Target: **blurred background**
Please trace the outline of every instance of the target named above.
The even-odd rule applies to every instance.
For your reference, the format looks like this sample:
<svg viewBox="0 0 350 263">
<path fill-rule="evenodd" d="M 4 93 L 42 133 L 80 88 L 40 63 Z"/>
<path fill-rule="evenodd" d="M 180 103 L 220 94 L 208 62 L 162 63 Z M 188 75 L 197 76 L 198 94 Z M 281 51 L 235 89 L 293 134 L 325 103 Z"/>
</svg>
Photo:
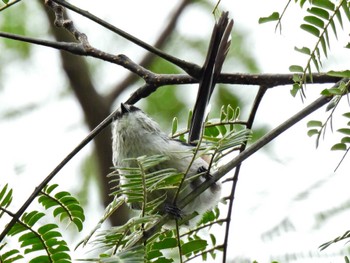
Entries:
<svg viewBox="0 0 350 263">
<path fill-rule="evenodd" d="M 7 183 L 15 190 L 12 211 L 17 210 L 50 171 L 101 121 L 143 83 L 123 68 L 97 59 L 75 56 L 52 49 L 0 38 L 0 187 Z M 314 139 L 307 136 L 306 121 L 313 119 L 325 120 L 328 115 L 321 109 L 290 129 L 262 150 L 243 163 L 233 211 L 229 249 L 231 262 L 268 262 L 274 260 L 282 262 L 340 262 L 349 251 L 347 245 L 339 243 L 320 253 L 318 246 L 342 234 L 349 229 L 350 204 L 349 185 L 349 163 L 346 158 L 338 170 L 333 172 L 344 153 L 331 152 L 329 147 L 339 140 L 336 134 L 329 131 L 317 150 Z M 217 1 L 164 1 L 160 0 L 140 1 L 134 0 L 103 3 L 87 0 L 76 0 L 70 2 L 152 45 L 156 43 L 159 48 L 175 56 L 199 65 L 203 64 L 215 19 L 212 13 Z M 229 1 L 221 0 L 219 10 L 228 10 L 235 23 L 232 36 L 232 45 L 222 72 L 233 73 L 289 73 L 288 68 L 292 64 L 306 65 L 306 57 L 295 51 L 294 47 L 313 46 L 315 39 L 299 29 L 305 14 L 298 5 L 291 4 L 282 23 L 282 32 L 275 32 L 275 23 L 258 24 L 258 19 L 275 11 L 282 12 L 287 2 L 274 0 Z M 85 236 L 102 215 L 104 207 L 110 201 L 106 176 L 112 170 L 110 130 L 106 129 L 95 141 L 87 146 L 57 175 L 53 182 L 77 196 L 85 207 L 87 222 Z M 23 1 L 0 13 L 0 30 L 27 36 L 58 41 L 72 41 L 70 34 L 54 27 L 52 15 L 40 1 Z M 113 54 L 124 54 L 156 73 L 183 73 L 181 70 L 159 58 L 150 55 L 141 48 L 76 14 L 67 12 L 78 29 L 87 35 L 91 46 Z M 136 104 L 158 122 L 166 133 L 170 133 L 173 117 L 178 117 L 181 128 L 186 126 L 188 110 L 194 106 L 197 84 L 163 87 Z M 332 85 L 307 85 L 305 101 L 290 96 L 290 86 L 278 86 L 268 91 L 261 105 L 253 128 L 254 138 L 259 137 L 291 116 L 317 98 L 321 90 Z M 258 86 L 218 85 L 211 101 L 211 117 L 217 117 L 221 106 L 227 104 L 241 108 L 241 119 L 247 119 Z M 345 24 L 344 32 L 338 35 L 338 40 L 331 38 L 332 47 L 327 60 L 324 60 L 322 71 L 349 69 L 350 51 L 344 48 L 348 40 L 349 26 Z M 127 213 L 125 208 L 113 218 L 113 225 L 126 221 Z M 333 120 L 334 128 L 345 124 L 347 119 L 339 117 Z M 339 112 L 345 112 L 348 105 L 345 100 L 339 107 Z M 0 229 L 7 221 L 1 220 Z M 72 236 L 73 243 L 80 240 Z"/>
</svg>

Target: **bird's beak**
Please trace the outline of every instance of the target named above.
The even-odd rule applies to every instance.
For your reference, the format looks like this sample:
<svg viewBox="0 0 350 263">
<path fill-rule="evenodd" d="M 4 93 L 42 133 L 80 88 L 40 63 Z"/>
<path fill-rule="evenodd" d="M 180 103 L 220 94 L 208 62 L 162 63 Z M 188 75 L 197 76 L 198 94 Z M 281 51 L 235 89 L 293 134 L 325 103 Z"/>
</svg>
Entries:
<svg viewBox="0 0 350 263">
<path fill-rule="evenodd" d="M 122 103 L 121 104 L 121 112 L 122 114 L 125 113 L 129 112 L 130 110 L 128 106 L 126 104 Z"/>
</svg>

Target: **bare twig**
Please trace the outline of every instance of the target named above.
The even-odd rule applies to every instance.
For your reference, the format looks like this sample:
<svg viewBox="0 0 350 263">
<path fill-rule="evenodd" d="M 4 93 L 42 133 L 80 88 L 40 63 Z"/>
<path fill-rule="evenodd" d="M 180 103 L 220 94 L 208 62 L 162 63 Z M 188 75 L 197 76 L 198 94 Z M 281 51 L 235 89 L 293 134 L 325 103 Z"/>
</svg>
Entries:
<svg viewBox="0 0 350 263">
<path fill-rule="evenodd" d="M 134 62 L 126 56 L 122 54 L 118 55 L 113 55 L 89 46 L 84 34 L 78 37 L 79 39 L 83 39 L 84 43 L 60 42 L 38 39 L 4 32 L 0 32 L 0 37 L 2 37 L 19 41 L 35 44 L 69 52 L 76 55 L 90 56 L 110 62 L 124 67 L 145 80 L 146 84 L 134 93 L 130 101 L 135 102 L 141 98 L 147 96 L 158 88 L 165 85 L 191 84 L 198 83 L 197 79 L 188 75 L 182 74 L 157 74 L 150 71 Z M 262 85 L 269 88 L 277 86 L 293 84 L 293 74 L 261 74 L 223 73 L 217 78 L 217 83 L 251 85 Z M 326 73 L 315 73 L 313 76 L 313 83 L 334 83 L 340 79 L 339 77 L 328 76 Z"/>
<path fill-rule="evenodd" d="M 190 0 L 183 0 L 174 11 L 170 16 L 170 18 L 168 22 L 160 34 L 158 38 L 153 46 L 159 49 L 163 47 L 166 43 L 169 37 L 174 31 L 174 29 L 179 18 L 185 9 L 191 2 Z M 123 79 L 124 80 L 113 88 L 111 92 L 106 95 L 105 98 L 107 105 L 111 105 L 114 101 L 126 88 L 130 87 L 131 84 L 135 83 L 137 79 L 134 74 L 130 73 Z M 147 52 L 141 60 L 138 64 L 146 68 L 153 62 L 156 57 L 154 53 Z"/>
<path fill-rule="evenodd" d="M 139 39 L 116 27 L 110 24 L 94 15 L 71 4 L 63 0 L 51 0 L 81 15 L 95 22 L 100 25 L 121 36 L 133 43 L 143 48 L 176 65 L 182 69 L 190 75 L 197 78 L 199 76 L 201 68 L 197 65 L 177 58 L 170 55 L 150 45 Z"/>
<path fill-rule="evenodd" d="M 228 200 L 229 200 L 228 209 L 226 219 L 226 223 L 224 243 L 225 245 L 223 249 L 223 262 L 226 262 L 228 245 L 229 232 L 231 225 L 230 223 L 231 221 L 232 212 L 234 199 L 235 197 L 236 189 L 240 172 L 240 170 L 242 163 L 239 163 L 236 168 L 234 173 L 233 180 L 230 193 Z M 253 104 L 246 126 L 247 129 L 252 129 L 252 128 L 256 114 L 263 97 L 267 91 L 267 87 L 263 86 L 260 86 L 260 87 L 253 103 Z M 246 142 L 242 144 L 240 148 L 240 152 L 243 152 L 246 148 L 247 144 L 247 140 Z"/>
<path fill-rule="evenodd" d="M 13 1 L 8 3 L 1 7 L 0 8 L 0 12 L 6 9 L 15 4 L 19 3 L 19 2 L 23 0 L 15 0 Z"/>
</svg>

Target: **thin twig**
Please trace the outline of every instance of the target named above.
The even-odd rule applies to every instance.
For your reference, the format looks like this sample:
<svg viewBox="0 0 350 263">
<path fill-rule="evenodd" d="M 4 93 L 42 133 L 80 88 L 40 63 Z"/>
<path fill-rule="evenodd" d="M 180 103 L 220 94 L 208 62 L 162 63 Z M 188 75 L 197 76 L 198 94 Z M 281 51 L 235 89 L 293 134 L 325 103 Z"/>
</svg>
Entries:
<svg viewBox="0 0 350 263">
<path fill-rule="evenodd" d="M 15 0 L 13 1 L 8 3 L 0 8 L 0 12 L 6 9 L 15 4 L 19 3 L 19 2 L 23 0 Z"/>
<path fill-rule="evenodd" d="M 29 206 L 42 190 L 56 175 L 75 155 L 82 149 L 95 137 L 105 128 L 111 123 L 114 116 L 117 110 L 111 114 L 104 120 L 93 130 L 62 160 L 44 180 L 38 185 L 30 196 L 22 206 L 16 213 L 12 218 L 12 220 L 8 223 L 6 227 L 0 235 L 0 243 L 10 230 L 20 218 L 25 211 L 26 211 Z"/>
<path fill-rule="evenodd" d="M 188 5 L 192 3 L 190 0 L 183 0 L 176 8 L 172 13 L 169 20 L 159 35 L 153 46 L 159 49 L 163 47 L 167 42 L 170 36 L 174 31 L 178 20 L 185 9 Z M 116 85 L 105 97 L 107 105 L 111 105 L 114 101 L 125 89 L 129 87 L 136 82 L 137 78 L 135 78 L 135 75 L 129 72 L 129 74 L 124 78 L 122 82 Z M 148 68 L 157 56 L 153 53 L 147 52 L 141 60 L 140 59 L 139 65 Z"/>
<path fill-rule="evenodd" d="M 242 163 L 239 163 L 236 168 L 234 173 L 233 180 L 230 193 L 229 200 L 227 215 L 226 219 L 227 221 L 225 232 L 224 244 L 225 244 L 224 248 L 223 249 L 223 262 L 226 262 L 227 256 L 228 242 L 231 219 L 234 199 L 239 176 L 240 170 Z M 253 103 L 252 109 L 251 109 L 249 117 L 247 121 L 246 128 L 250 130 L 251 130 L 253 125 L 256 114 L 263 97 L 267 90 L 268 89 L 264 86 L 260 86 L 260 87 Z M 248 140 L 246 142 L 242 144 L 240 148 L 240 152 L 242 152 L 246 149 Z"/>
<path fill-rule="evenodd" d="M 75 55 L 91 56 L 115 64 L 122 66 L 145 80 L 147 84 L 136 90 L 127 103 L 135 102 L 142 98 L 147 96 L 156 90 L 160 87 L 168 85 L 178 85 L 198 83 L 198 80 L 186 74 L 156 74 L 140 66 L 124 55 L 113 55 L 99 50 L 92 47 L 86 48 L 82 43 L 60 42 L 50 41 L 13 34 L 4 32 L 0 32 L 0 37 L 2 37 L 19 41 L 35 44 L 69 52 Z M 218 78 L 217 83 L 251 85 L 262 85 L 270 88 L 278 86 L 294 84 L 293 74 L 265 74 L 223 73 Z M 313 84 L 334 83 L 340 80 L 342 78 L 329 76 L 325 73 L 315 73 L 313 76 Z"/>
<path fill-rule="evenodd" d="M 141 47 L 178 66 L 190 75 L 195 77 L 199 77 L 201 67 L 193 63 L 188 62 L 184 60 L 179 59 L 168 54 L 150 45 L 139 39 L 116 27 L 110 24 L 94 15 L 87 11 L 81 9 L 65 1 L 61 0 L 51 0 L 91 20 L 102 26 L 132 42 Z"/>
</svg>

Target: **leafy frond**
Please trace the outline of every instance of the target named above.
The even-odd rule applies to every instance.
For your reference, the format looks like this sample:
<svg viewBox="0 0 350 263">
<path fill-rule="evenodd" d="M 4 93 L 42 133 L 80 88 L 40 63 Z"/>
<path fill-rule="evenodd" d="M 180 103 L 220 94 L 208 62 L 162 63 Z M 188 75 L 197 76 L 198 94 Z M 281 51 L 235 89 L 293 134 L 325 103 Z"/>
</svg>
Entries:
<svg viewBox="0 0 350 263">
<path fill-rule="evenodd" d="M 8 251 L 4 252 L 2 251 L 3 249 L 6 245 L 6 243 L 4 244 L 0 244 L 0 262 L 5 263 L 15 262 L 16 261 L 24 258 L 20 251 L 16 249 L 12 249 Z"/>
<path fill-rule="evenodd" d="M 327 126 L 330 125 L 333 131 L 332 122 L 332 118 L 335 111 L 340 101 L 349 91 L 350 80 L 349 78 L 345 78 L 332 88 L 323 90 L 322 93 L 325 96 L 331 96 L 333 97 L 327 106 L 327 111 L 331 111 L 329 115 L 324 123 L 318 120 L 312 120 L 307 123 L 307 128 L 309 128 L 307 133 L 309 137 L 316 136 L 316 147 L 318 147 L 320 140 L 321 136 L 325 136 Z M 343 135 L 340 142 L 334 144 L 331 148 L 332 151 L 343 151 L 345 152 L 341 160 L 336 168 L 337 169 L 346 156 L 350 149 L 350 113 L 347 112 L 342 115 L 348 119 L 346 126 L 345 126 L 336 130 Z M 346 76 L 350 77 L 343 72 L 339 73 Z M 331 74 L 335 74 L 334 72 Z"/>
<path fill-rule="evenodd" d="M 130 167 L 116 167 L 122 176 L 125 183 L 121 184 L 119 189 L 111 194 L 115 196 L 122 195 L 126 196 L 126 201 L 130 206 L 141 209 L 143 215 L 152 214 L 152 211 L 157 211 L 157 208 L 163 203 L 167 196 L 167 190 L 177 189 L 184 175 L 173 168 L 159 169 L 154 169 L 163 162 L 167 161 L 169 157 L 160 155 L 155 155 L 153 156 L 141 156 L 137 158 L 125 160 L 127 162 L 133 163 L 138 166 L 134 168 Z M 119 174 L 116 173 L 110 177 L 115 177 L 114 182 L 118 181 Z M 151 199 L 148 197 L 152 195 Z"/>
<path fill-rule="evenodd" d="M 76 226 L 79 231 L 81 231 L 83 227 L 83 223 L 85 219 L 84 213 L 83 209 L 76 198 L 75 198 L 68 192 L 64 191 L 58 192 L 54 195 L 51 195 L 54 190 L 59 185 L 55 184 L 54 185 L 46 186 L 41 193 L 38 200 L 40 204 L 42 204 L 45 209 L 54 208 L 53 212 L 53 216 L 55 217 L 59 216 L 60 221 L 67 219 Z"/>
<path fill-rule="evenodd" d="M 20 221 L 16 223 L 8 233 L 9 236 L 15 236 L 19 235 L 18 240 L 24 250 L 24 254 L 28 254 L 34 252 L 42 252 L 43 254 L 36 256 L 29 261 L 29 263 L 42 262 L 47 262 L 68 263 L 72 261 L 68 253 L 69 249 L 66 242 L 62 238 L 61 233 L 57 230 L 58 226 L 55 224 L 49 224 L 41 226 L 37 228 L 36 225 L 39 220 L 45 216 L 43 212 L 33 211 L 28 213 L 24 213 Z"/>
<path fill-rule="evenodd" d="M 33 263 L 40 262 L 63 263 L 67 263 L 71 262 L 68 245 L 61 235 L 58 225 L 51 223 L 44 223 L 48 214 L 40 211 L 33 211 L 29 212 L 25 212 L 7 232 L 7 236 L 13 238 L 17 238 L 20 246 L 21 250 L 11 248 L 4 252 L 6 243 L 0 245 L 0 262 L 14 262 L 20 259 L 29 257 L 34 254 L 31 259 L 26 260 L 26 262 Z M 68 219 L 75 224 L 78 229 L 81 230 L 84 219 L 83 211 L 77 200 L 66 191 L 58 192 L 53 196 L 51 195 L 58 185 L 46 186 L 40 194 L 37 200 L 47 210 L 54 207 L 53 213 L 54 217 L 59 216 L 60 220 Z M 11 217 L 16 217 L 16 215 L 7 209 L 12 200 L 12 190 L 6 185 L 0 190 L 0 206 L 1 216 L 4 212 Z"/>
<path fill-rule="evenodd" d="M 338 30 L 338 26 L 343 29 L 343 15 L 345 14 L 349 22 L 350 21 L 349 8 L 346 0 L 340 1 L 336 4 L 329 0 L 318 0 L 316 1 L 310 1 L 311 7 L 306 10 L 308 14 L 304 18 L 304 22 L 300 27 L 301 29 L 315 37 L 316 39 L 314 46 L 310 47 L 295 48 L 295 50 L 308 56 L 308 59 L 305 66 L 294 65 L 290 66 L 289 70 L 297 75 L 301 73 L 301 76 L 294 78 L 295 84 L 290 92 L 294 97 L 303 87 L 308 81 L 313 82 L 312 77 L 312 68 L 315 68 L 318 73 L 322 65 L 321 59 L 324 55 L 326 59 L 331 46 L 329 38 L 329 31 L 332 31 L 335 37 L 337 38 Z M 322 51 L 323 55 L 320 55 Z"/>
</svg>

